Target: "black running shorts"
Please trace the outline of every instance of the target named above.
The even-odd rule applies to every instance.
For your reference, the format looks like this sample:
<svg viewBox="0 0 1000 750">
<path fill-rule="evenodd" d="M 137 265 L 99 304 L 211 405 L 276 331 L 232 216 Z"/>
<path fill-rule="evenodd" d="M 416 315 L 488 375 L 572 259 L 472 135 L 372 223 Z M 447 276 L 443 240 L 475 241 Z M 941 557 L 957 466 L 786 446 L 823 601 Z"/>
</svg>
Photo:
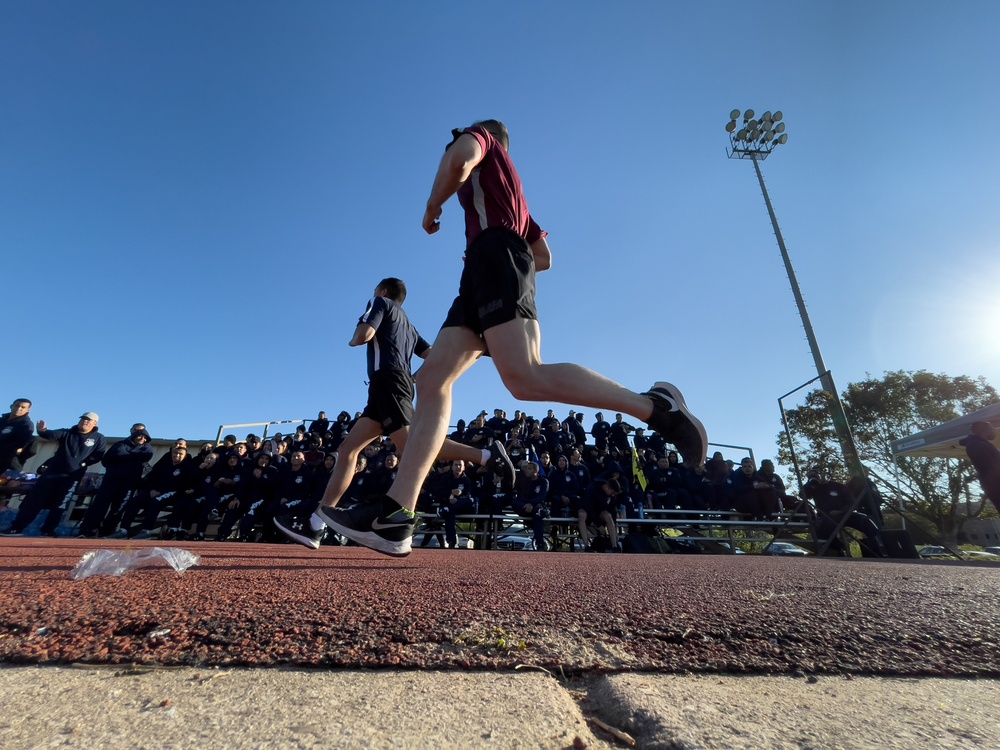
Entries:
<svg viewBox="0 0 1000 750">
<path fill-rule="evenodd" d="M 388 435 L 411 423 L 413 414 L 414 388 L 413 378 L 410 374 L 397 370 L 388 369 L 376 371 L 370 381 L 368 402 L 361 415 L 381 424 L 384 435 Z"/>
<path fill-rule="evenodd" d="M 485 330 L 518 318 L 533 320 L 538 319 L 535 304 L 535 271 L 533 257 L 526 240 L 507 228 L 491 227 L 483 231 L 466 251 L 465 264 L 460 283 L 459 294 L 448 313 L 442 328 L 464 326 L 481 335 Z"/>
</svg>

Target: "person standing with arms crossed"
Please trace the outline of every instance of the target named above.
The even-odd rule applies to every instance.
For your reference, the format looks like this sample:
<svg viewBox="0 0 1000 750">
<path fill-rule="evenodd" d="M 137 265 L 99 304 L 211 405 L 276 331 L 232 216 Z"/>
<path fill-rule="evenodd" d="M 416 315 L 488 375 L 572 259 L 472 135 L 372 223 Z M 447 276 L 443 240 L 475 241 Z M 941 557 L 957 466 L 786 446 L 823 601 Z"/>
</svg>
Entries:
<svg viewBox="0 0 1000 750">
<path fill-rule="evenodd" d="M 635 393 L 593 371 L 574 364 L 542 364 L 540 349 L 541 336 L 535 305 L 535 273 L 551 267 L 551 253 L 544 233 L 530 216 L 520 179 L 508 153 L 509 139 L 505 125 L 496 120 L 484 120 L 462 130 L 456 130 L 438 168 L 422 222 L 425 233 L 437 233 L 444 203 L 455 193 L 465 213 L 467 246 L 459 293 L 417 378 L 419 400 L 395 482 L 382 501 L 354 509 L 339 509 L 323 516 L 327 525 L 352 540 L 386 554 L 401 557 L 409 554 L 415 519 L 414 511 L 420 488 L 446 436 L 452 408 L 452 388 L 457 379 L 488 350 L 505 386 L 517 400 L 559 402 L 626 413 L 642 421 L 674 443 L 690 467 L 706 461 L 707 437 L 704 427 L 688 410 L 680 390 L 667 382 L 657 382 L 646 393 Z"/>
</svg>

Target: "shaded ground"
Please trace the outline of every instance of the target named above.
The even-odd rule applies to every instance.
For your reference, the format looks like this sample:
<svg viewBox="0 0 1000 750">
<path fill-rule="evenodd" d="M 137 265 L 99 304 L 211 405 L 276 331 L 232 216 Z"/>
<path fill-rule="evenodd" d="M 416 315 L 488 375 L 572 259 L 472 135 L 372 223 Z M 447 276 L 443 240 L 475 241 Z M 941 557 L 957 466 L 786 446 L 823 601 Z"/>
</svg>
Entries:
<svg viewBox="0 0 1000 750">
<path fill-rule="evenodd" d="M 200 565 L 180 575 L 165 567 L 140 569 L 121 578 L 98 577 L 76 582 L 67 574 L 85 551 L 96 547 L 121 548 L 123 543 L 24 538 L 0 541 L 0 661 L 8 664 L 89 662 L 203 666 L 274 665 L 359 668 L 510 669 L 526 664 L 565 674 L 625 671 L 759 673 L 875 674 L 917 676 L 1000 676 L 1000 566 L 985 564 L 850 561 L 740 556 L 645 556 L 421 550 L 403 560 L 386 558 L 359 548 L 324 548 L 314 554 L 294 545 L 180 544 L 203 556 Z"/>
</svg>

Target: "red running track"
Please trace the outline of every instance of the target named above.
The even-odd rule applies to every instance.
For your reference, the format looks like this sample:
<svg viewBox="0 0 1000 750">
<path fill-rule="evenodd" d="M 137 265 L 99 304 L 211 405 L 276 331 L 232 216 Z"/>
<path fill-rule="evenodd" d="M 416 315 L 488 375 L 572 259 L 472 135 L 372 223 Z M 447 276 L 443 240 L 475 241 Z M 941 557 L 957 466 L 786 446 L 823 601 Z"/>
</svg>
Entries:
<svg viewBox="0 0 1000 750">
<path fill-rule="evenodd" d="M 189 543 L 175 545 L 202 555 L 201 564 L 180 575 L 167 567 L 138 569 L 121 578 L 99 577 L 73 582 L 68 573 L 88 549 L 125 547 L 122 542 L 20 538 L 0 541 L 0 663 L 136 663 L 166 665 L 283 665 L 355 668 L 511 669 L 523 664 L 569 674 L 619 671 L 1000 676 L 1000 565 L 733 556 L 634 555 L 420 550 L 400 561 L 359 548 L 325 547 L 316 553 L 297 546 Z"/>
</svg>

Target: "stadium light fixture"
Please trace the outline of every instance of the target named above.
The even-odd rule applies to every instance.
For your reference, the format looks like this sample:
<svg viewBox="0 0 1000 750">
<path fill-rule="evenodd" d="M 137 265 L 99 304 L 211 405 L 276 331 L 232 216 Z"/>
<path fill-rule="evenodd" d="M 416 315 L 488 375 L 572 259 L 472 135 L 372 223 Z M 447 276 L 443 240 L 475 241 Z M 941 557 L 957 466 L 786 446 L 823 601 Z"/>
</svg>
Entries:
<svg viewBox="0 0 1000 750">
<path fill-rule="evenodd" d="M 833 376 L 826 366 L 810 321 L 807 309 L 765 185 L 759 163 L 767 158 L 777 146 L 787 143 L 788 137 L 782 111 L 764 111 L 757 120 L 753 109 L 747 109 L 741 114 L 740 110 L 735 109 L 730 112 L 730 120 L 725 127 L 730 139 L 730 148 L 726 151 L 730 159 L 750 159 L 753 163 L 805 333 L 823 389 L 829 394 L 831 414 L 847 467 L 851 475 L 861 478 L 865 482 L 864 486 L 874 492 L 860 459 Z M 742 118 L 742 125 L 738 122 Z"/>
</svg>

